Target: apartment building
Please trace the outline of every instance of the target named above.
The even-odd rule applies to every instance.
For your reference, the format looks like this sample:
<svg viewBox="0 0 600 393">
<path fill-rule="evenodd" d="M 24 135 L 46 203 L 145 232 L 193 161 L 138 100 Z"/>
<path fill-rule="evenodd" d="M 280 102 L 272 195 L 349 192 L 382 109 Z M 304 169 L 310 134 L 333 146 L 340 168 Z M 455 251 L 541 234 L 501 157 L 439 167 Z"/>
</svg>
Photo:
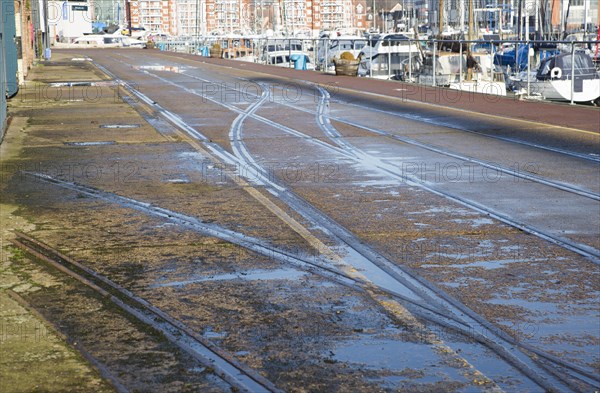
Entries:
<svg viewBox="0 0 600 393">
<path fill-rule="evenodd" d="M 321 30 L 331 30 L 343 28 L 356 28 L 365 30 L 371 28 L 388 29 L 389 22 L 380 18 L 400 3 L 401 9 L 407 9 L 412 19 L 422 24 L 437 25 L 440 0 L 215 0 L 136 0 L 131 2 L 132 24 L 135 28 L 142 26 L 151 31 L 187 36 L 235 32 L 245 34 L 271 30 L 291 33 L 308 32 L 315 35 Z M 581 27 L 587 11 L 587 21 L 589 25 L 598 24 L 598 0 L 522 0 L 523 18 L 529 13 L 533 23 L 536 5 L 546 5 L 545 14 L 554 26 L 563 28 L 566 20 L 569 29 Z M 518 0 L 471 0 L 476 11 L 475 19 L 482 25 L 489 19 L 492 23 L 499 18 L 485 8 L 502 9 L 502 27 L 511 27 L 516 23 Z M 468 22 L 467 0 L 442 0 L 444 26 L 459 28 Z M 109 8 L 107 0 L 91 0 L 102 6 L 98 7 L 108 19 L 118 19 L 123 9 L 121 18 L 125 18 L 125 2 L 121 8 L 118 0 Z"/>
<path fill-rule="evenodd" d="M 174 0 L 137 0 L 130 2 L 130 10 L 132 27 L 143 27 L 152 32 L 164 33 L 172 35 L 178 35 L 176 12 L 177 4 Z"/>
<path fill-rule="evenodd" d="M 249 30 L 251 25 L 249 9 L 251 5 L 248 0 L 207 0 L 206 5 L 206 25 L 209 32 L 215 31 L 224 33 L 233 32 L 237 32 L 241 33 Z"/>
<path fill-rule="evenodd" d="M 178 34 L 184 36 L 193 36 L 191 37 L 205 35 L 207 31 L 206 16 L 206 0 L 177 0 L 176 5 L 176 12 L 175 21 Z"/>
<path fill-rule="evenodd" d="M 201 0 L 135 0 L 130 3 L 132 27 L 145 27 L 148 31 L 184 36 L 193 36 L 214 33 L 240 33 L 261 32 L 267 29 L 291 33 L 304 32 L 314 35 L 324 29 L 356 28 L 365 29 L 370 27 L 367 10 L 367 2 L 363 0 Z"/>
<path fill-rule="evenodd" d="M 590 25 L 599 25 L 600 14 L 598 0 L 569 0 L 563 0 L 562 7 L 562 15 L 563 27 L 566 21 L 568 30 L 583 27 L 585 19 L 589 28 Z"/>
</svg>

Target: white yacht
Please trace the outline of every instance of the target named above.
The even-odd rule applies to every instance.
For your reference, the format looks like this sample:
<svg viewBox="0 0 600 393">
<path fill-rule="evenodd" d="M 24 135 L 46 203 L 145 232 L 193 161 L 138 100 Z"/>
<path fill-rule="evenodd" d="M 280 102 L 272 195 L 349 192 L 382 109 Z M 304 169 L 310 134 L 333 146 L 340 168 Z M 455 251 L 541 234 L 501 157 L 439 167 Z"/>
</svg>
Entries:
<svg viewBox="0 0 600 393">
<path fill-rule="evenodd" d="M 547 100 L 570 101 L 581 103 L 592 102 L 600 105 L 600 74 L 595 68 L 590 56 L 582 51 L 577 51 L 573 55 L 576 62 L 572 63 L 572 53 L 562 53 L 542 60 L 535 75 L 530 75 L 529 86 L 530 95 L 540 95 Z M 513 81 L 516 89 L 522 91 L 527 91 L 527 73 L 522 73 L 519 78 Z"/>
<path fill-rule="evenodd" d="M 113 34 L 94 34 L 84 35 L 75 39 L 72 43 L 55 43 L 56 48 L 108 48 L 117 47 L 140 48 L 146 48 L 147 44 L 146 41 L 139 40 L 131 37 L 122 35 L 118 33 Z"/>
<path fill-rule="evenodd" d="M 411 39 L 410 33 L 393 33 L 389 34 L 379 34 L 370 36 L 365 47 L 359 52 L 360 62 L 358 73 L 359 76 L 367 76 L 382 79 L 398 79 L 403 78 L 407 71 L 409 66 L 414 69 L 415 65 L 418 64 L 421 58 L 421 52 L 416 40 Z"/>
<path fill-rule="evenodd" d="M 303 49 L 303 45 L 302 40 L 296 39 L 273 39 L 275 40 L 270 40 L 263 46 L 261 58 L 264 63 L 281 67 L 294 68 L 296 64 L 294 60 L 299 58 L 303 58 L 299 64 L 303 64 L 301 69 L 314 70 L 315 68 L 314 64 L 311 60 L 311 53 Z"/>
<path fill-rule="evenodd" d="M 486 53 L 471 53 L 478 66 L 472 72 L 472 78 L 468 81 L 467 68 L 467 58 L 466 53 L 461 54 L 452 52 L 436 52 L 435 75 L 435 85 L 457 90 L 479 93 L 506 96 L 506 85 L 503 72 L 497 70 L 490 55 Z M 427 56 L 423 64 L 423 66 L 417 78 L 418 83 L 430 86 L 434 85 L 434 80 L 433 75 L 434 69 L 432 56 Z"/>
</svg>

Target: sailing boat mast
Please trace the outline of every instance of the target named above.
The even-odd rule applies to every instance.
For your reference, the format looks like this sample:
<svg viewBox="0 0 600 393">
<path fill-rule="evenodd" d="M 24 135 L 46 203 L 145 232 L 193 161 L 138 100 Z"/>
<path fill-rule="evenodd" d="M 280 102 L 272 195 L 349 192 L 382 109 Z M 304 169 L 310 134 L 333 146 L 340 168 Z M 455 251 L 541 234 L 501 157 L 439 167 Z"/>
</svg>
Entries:
<svg viewBox="0 0 600 393">
<path fill-rule="evenodd" d="M 460 30 L 461 34 L 464 34 L 465 30 L 466 15 L 465 2 L 464 0 L 463 0 L 461 1 L 460 2 Z"/>
<path fill-rule="evenodd" d="M 565 17 L 564 21 L 563 36 L 562 38 L 566 37 L 567 33 L 567 27 L 569 15 L 571 3 L 571 0 L 569 0 L 568 3 Z"/>
<path fill-rule="evenodd" d="M 474 14 L 473 1 L 475 0 L 467 0 L 468 6 L 468 33 L 467 38 L 469 41 L 474 40 Z M 470 52 L 470 50 L 471 44 L 469 43 L 468 47 Z"/>
<path fill-rule="evenodd" d="M 522 26 L 522 0 L 519 0 L 518 3 L 518 18 L 517 16 L 518 21 L 517 32 L 517 36 L 518 40 L 521 40 L 522 36 L 521 32 Z"/>
<path fill-rule="evenodd" d="M 443 39 L 442 35 L 443 29 L 443 0 L 439 0 L 438 19 L 438 35 L 439 39 Z"/>
<path fill-rule="evenodd" d="M 587 33 L 588 27 L 587 23 L 588 17 L 588 7 L 589 3 L 587 2 L 590 0 L 584 0 L 584 32 L 583 39 L 584 41 L 587 40 Z"/>
</svg>

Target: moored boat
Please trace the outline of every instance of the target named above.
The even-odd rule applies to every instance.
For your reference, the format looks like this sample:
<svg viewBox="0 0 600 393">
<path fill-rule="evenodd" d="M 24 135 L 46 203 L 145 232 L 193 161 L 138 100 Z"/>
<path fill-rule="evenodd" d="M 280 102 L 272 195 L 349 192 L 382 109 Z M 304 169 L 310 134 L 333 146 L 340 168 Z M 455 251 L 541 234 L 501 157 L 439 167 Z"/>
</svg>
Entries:
<svg viewBox="0 0 600 393">
<path fill-rule="evenodd" d="M 526 73 L 513 81 L 516 89 L 526 91 L 529 84 L 529 93 L 540 95 L 547 100 L 570 101 L 581 103 L 588 102 L 600 103 L 600 74 L 595 68 L 590 56 L 581 51 L 572 53 L 564 53 L 542 60 L 535 76 L 531 76 L 528 83 Z"/>
<path fill-rule="evenodd" d="M 359 76 L 368 76 L 381 79 L 401 79 L 406 74 L 407 68 L 409 63 L 417 63 L 421 57 L 421 53 L 416 40 L 411 39 L 410 34 L 406 33 L 394 33 L 392 34 L 378 34 L 370 37 L 367 44 L 360 52 L 360 63 L 358 73 Z"/>
</svg>

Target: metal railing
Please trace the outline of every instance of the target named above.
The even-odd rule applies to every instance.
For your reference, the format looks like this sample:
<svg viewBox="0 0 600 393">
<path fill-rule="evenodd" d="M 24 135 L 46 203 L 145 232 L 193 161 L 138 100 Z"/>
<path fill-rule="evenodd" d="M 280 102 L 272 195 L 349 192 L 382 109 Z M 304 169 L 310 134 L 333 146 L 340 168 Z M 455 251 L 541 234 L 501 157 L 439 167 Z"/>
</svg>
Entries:
<svg viewBox="0 0 600 393">
<path fill-rule="evenodd" d="M 527 87 L 525 95 L 530 96 L 535 92 L 536 79 L 532 74 L 544 57 L 559 53 L 571 53 L 571 70 L 563 72 L 563 77 L 571 81 L 571 103 L 574 103 L 575 81 L 575 52 L 590 47 L 593 54 L 595 46 L 600 45 L 599 41 L 545 41 L 523 40 L 453 40 L 419 39 L 407 37 L 403 39 L 382 40 L 379 45 L 379 51 L 376 56 L 362 56 L 361 60 L 360 76 L 402 80 L 416 83 L 420 80 L 431 86 L 447 86 L 450 75 L 458 75 L 458 83 L 465 83 L 467 49 L 471 48 L 471 53 L 490 57 L 490 66 L 485 69 L 485 76 L 490 81 L 508 80 L 517 73 L 521 72 Z M 350 51 L 357 55 L 359 50 L 376 40 L 378 36 L 368 36 L 361 38 L 334 37 L 321 39 L 299 38 L 292 37 L 282 38 L 210 36 L 183 40 L 171 40 L 159 41 L 155 44 L 159 49 L 208 56 L 209 48 L 215 43 L 221 43 L 225 58 L 234 58 L 264 64 L 293 67 L 292 54 L 302 52 L 307 56 L 309 69 L 325 73 L 333 73 L 331 58 L 346 50 Z M 499 64 L 495 56 L 502 50 L 506 51 L 508 44 L 514 47 L 515 59 L 511 65 Z M 448 55 L 448 49 L 452 49 L 457 56 L 458 62 L 450 72 L 443 70 L 439 60 Z M 235 48 L 243 48 L 246 55 L 241 59 L 235 55 Z M 525 62 L 520 55 L 520 49 L 525 48 Z M 504 74 L 504 79 L 498 76 L 499 71 Z M 399 47 L 405 48 L 404 52 L 398 51 Z M 247 42 L 241 47 L 240 42 Z M 345 45 L 341 50 L 339 44 Z M 428 77 L 422 77 L 425 72 Z"/>
</svg>

